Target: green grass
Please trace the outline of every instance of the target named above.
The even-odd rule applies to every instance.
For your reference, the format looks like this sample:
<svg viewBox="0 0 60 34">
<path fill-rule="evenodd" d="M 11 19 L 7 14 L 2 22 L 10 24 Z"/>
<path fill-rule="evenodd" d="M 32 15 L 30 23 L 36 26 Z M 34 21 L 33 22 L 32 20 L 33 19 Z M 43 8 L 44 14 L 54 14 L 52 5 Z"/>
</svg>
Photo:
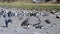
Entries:
<svg viewBox="0 0 60 34">
<path fill-rule="evenodd" d="M 2 7 L 6 7 L 15 8 L 21 8 L 26 9 L 30 9 L 41 10 L 39 9 L 44 10 L 44 9 L 53 10 L 60 11 L 60 4 L 35 4 L 28 2 L 29 3 L 24 2 L 16 1 L 18 2 L 8 3 L 4 2 L 6 3 L 0 3 L 1 8 Z"/>
</svg>

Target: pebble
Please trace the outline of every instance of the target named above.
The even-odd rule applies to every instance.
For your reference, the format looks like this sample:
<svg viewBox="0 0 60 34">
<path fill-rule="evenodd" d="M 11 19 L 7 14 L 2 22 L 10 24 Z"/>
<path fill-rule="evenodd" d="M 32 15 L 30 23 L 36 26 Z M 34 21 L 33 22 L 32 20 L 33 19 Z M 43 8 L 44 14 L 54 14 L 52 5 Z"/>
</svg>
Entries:
<svg viewBox="0 0 60 34">
<path fill-rule="evenodd" d="M 47 27 L 44 27 L 44 26 L 43 27 L 41 23 L 43 23 L 42 21 L 43 21 L 43 19 L 40 20 L 40 17 L 39 16 L 40 16 L 40 14 L 37 14 L 37 16 L 36 16 L 39 19 L 39 23 L 38 24 L 41 24 L 40 26 L 37 25 L 33 27 L 37 27 L 36 31 L 39 28 L 40 30 L 47 29 Z M 28 29 L 24 29 L 22 28 L 22 29 L 20 27 L 16 27 L 16 28 L 11 29 L 15 32 L 24 32 L 27 31 Z M 23 17 L 20 18 L 20 16 L 19 16 L 19 19 L 21 20 L 21 19 L 24 19 L 26 16 L 23 15 L 27 12 L 22 12 L 22 14 L 19 15 L 22 15 Z M 48 23 L 48 25 L 50 25 L 50 23 L 52 23 L 52 22 L 50 22 L 50 19 L 47 19 L 48 22 L 45 21 L 44 22 Z M 56 26 L 56 24 L 51 24 L 51 27 L 55 27 Z M 42 34 L 37 32 L 33 32 L 33 34 Z M 41 16 L 44 17 L 45 15 L 48 15 L 43 13 L 43 12 Z M 28 26 L 28 28 L 34 29 L 33 28 L 31 28 L 31 25 Z M 3 29 L 0 29 L 0 31 L 5 31 Z M 28 16 L 29 16 L 28 18 L 29 18 L 28 21 L 31 19 L 29 18 L 30 17 L 29 15 Z M 44 23 L 43 25 L 47 25 L 47 24 Z M 17 16 L 17 13 L 14 15 Z M 30 13 L 34 13 L 34 12 L 30 12 Z M 19 21 L 19 23 L 21 22 Z M 29 23 L 30 24 L 31 22 Z M 32 20 L 34 20 L 32 19 Z M 15 22 L 14 22 L 16 24 Z M 42 22 L 40 23 L 40 22 Z M 44 15 L 44 16 L 43 16 Z M 53 15 L 52 15 L 53 16 Z M 49 16 L 50 17 L 50 16 Z M 18 18 L 18 17 L 17 17 Z M 17 21 L 17 20 L 16 20 Z M 34 22 L 33 22 L 34 23 Z M 12 23 L 13 24 L 13 23 Z M 17 23 L 18 24 L 18 23 Z M 13 25 L 14 26 L 14 25 Z M 18 26 L 18 25 L 17 25 Z M 48 32 L 47 32 L 48 33 Z"/>
<path fill-rule="evenodd" d="M 5 31 L 2 29 L 0 29 L 0 31 Z"/>
<path fill-rule="evenodd" d="M 19 32 L 21 30 L 17 29 L 14 29 L 14 31 Z"/>
<path fill-rule="evenodd" d="M 35 32 L 32 33 L 35 34 L 39 34 L 41 33 Z"/>
</svg>

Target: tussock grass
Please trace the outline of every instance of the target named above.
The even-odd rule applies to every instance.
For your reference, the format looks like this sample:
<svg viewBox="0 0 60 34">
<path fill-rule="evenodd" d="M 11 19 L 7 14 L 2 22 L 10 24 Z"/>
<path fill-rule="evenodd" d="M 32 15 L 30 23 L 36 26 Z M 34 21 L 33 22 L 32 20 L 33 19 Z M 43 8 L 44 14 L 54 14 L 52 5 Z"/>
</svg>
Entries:
<svg viewBox="0 0 60 34">
<path fill-rule="evenodd" d="M 41 10 L 39 9 L 44 10 L 44 9 L 53 10 L 60 11 L 60 4 L 35 4 L 28 2 L 28 3 L 17 1 L 18 2 L 8 3 L 4 2 L 6 3 L 0 3 L 1 8 L 2 7 L 6 7 L 15 8 L 21 8 L 26 9 L 30 9 Z"/>
</svg>

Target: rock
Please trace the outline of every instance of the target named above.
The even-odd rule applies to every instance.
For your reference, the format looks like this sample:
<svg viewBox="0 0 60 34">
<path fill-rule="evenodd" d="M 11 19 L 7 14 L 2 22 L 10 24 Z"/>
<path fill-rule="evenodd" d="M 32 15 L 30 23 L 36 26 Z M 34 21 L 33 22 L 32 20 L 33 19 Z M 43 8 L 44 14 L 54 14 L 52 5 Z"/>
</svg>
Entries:
<svg viewBox="0 0 60 34">
<path fill-rule="evenodd" d="M 55 13 L 55 15 L 59 15 L 60 13 L 60 12 L 56 12 L 58 13 Z"/>
<path fill-rule="evenodd" d="M 48 12 L 44 12 L 43 16 L 48 16 L 49 15 Z"/>
<path fill-rule="evenodd" d="M 23 17 L 20 17 L 19 20 L 23 19 Z"/>
<path fill-rule="evenodd" d="M 35 27 L 36 29 L 40 29 L 45 28 L 41 25 L 36 25 Z"/>
<path fill-rule="evenodd" d="M 55 27 L 57 25 L 55 23 L 51 25 L 51 27 Z"/>
<path fill-rule="evenodd" d="M 46 18 L 45 22 L 49 24 L 51 23 L 48 18 L 47 20 Z"/>
<path fill-rule="evenodd" d="M 52 11 L 49 13 L 55 14 L 56 13 L 55 9 L 54 11 Z"/>
<path fill-rule="evenodd" d="M 35 18 L 36 14 L 37 13 L 29 13 L 30 16 L 34 16 Z"/>
<path fill-rule="evenodd" d="M 27 29 L 28 27 L 28 30 L 30 26 L 28 25 L 30 25 L 29 20 L 29 18 L 26 19 L 26 20 L 21 23 L 21 26 L 25 29 Z"/>
<path fill-rule="evenodd" d="M 21 25 L 22 26 L 28 26 L 29 25 L 28 20 L 29 19 L 27 19 L 23 21 Z"/>
<path fill-rule="evenodd" d="M 57 17 L 59 20 L 60 16 L 60 15 L 56 15 L 56 19 Z"/>
</svg>

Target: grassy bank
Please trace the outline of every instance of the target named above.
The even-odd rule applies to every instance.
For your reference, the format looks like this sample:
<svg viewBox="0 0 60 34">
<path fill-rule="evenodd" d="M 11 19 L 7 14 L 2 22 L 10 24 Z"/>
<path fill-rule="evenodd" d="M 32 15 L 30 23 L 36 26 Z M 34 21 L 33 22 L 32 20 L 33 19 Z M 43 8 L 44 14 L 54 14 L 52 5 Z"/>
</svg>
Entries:
<svg viewBox="0 0 60 34">
<path fill-rule="evenodd" d="M 41 10 L 39 9 L 43 10 L 46 9 L 51 10 L 55 10 L 60 11 L 60 4 L 37 4 L 29 3 L 19 2 L 16 2 L 12 3 L 0 3 L 1 8 L 2 7 L 6 7 L 15 8 L 21 8 L 28 9 L 32 9 Z"/>
</svg>

